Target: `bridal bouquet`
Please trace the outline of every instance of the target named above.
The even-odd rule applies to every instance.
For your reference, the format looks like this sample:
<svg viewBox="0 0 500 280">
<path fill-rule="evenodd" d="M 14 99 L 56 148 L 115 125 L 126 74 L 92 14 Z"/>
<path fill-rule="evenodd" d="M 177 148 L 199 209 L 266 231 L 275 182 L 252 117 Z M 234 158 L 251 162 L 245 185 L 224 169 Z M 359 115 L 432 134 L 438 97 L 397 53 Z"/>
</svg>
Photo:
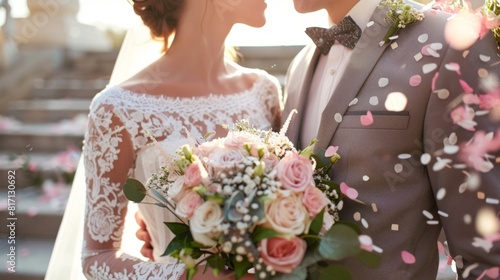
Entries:
<svg viewBox="0 0 500 280">
<path fill-rule="evenodd" d="M 211 267 L 215 274 L 224 269 L 233 270 L 238 280 L 252 268 L 256 279 L 270 279 L 292 274 L 298 279 L 329 277 L 337 274 L 340 280 L 348 272 L 340 265 L 329 265 L 324 261 L 341 259 L 351 256 L 356 256 L 369 265 L 376 265 L 378 256 L 360 248 L 370 246 L 359 242 L 364 240 L 355 226 L 339 222 L 338 212 L 342 207 L 343 195 L 338 184 L 331 181 L 327 173 L 333 164 L 340 158 L 333 147 L 321 155 L 312 154 L 313 143 L 299 153 L 283 133 L 257 130 L 246 121 L 239 121 L 228 133 L 227 137 L 217 139 L 198 145 L 185 145 L 178 148 L 177 153 L 161 171 L 152 175 L 144 187 L 138 180 L 129 179 L 124 187 L 125 196 L 132 201 L 141 202 L 147 194 L 157 201 L 156 205 L 166 208 L 178 218 L 179 222 L 165 222 L 166 226 L 176 235 L 163 253 L 178 259 L 186 265 L 189 279 L 195 275 L 200 264 Z"/>
</svg>

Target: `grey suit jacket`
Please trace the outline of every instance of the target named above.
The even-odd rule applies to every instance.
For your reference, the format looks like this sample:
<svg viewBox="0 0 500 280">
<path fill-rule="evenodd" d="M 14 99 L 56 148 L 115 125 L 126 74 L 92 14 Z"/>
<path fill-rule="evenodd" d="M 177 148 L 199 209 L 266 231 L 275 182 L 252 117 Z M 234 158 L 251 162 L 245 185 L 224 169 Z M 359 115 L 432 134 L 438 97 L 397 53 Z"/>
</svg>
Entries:
<svg viewBox="0 0 500 280">
<path fill-rule="evenodd" d="M 479 189 L 459 192 L 459 186 L 466 181 L 467 176 L 460 169 L 448 168 L 438 172 L 432 170 L 438 156 L 454 160 L 449 165 L 460 163 L 454 156 L 442 153 L 443 139 L 455 131 L 459 143 L 467 142 L 474 134 L 450 122 L 450 107 L 464 91 L 458 79 L 466 81 L 476 94 L 482 93 L 477 72 L 482 68 L 498 78 L 500 70 L 499 57 L 496 52 L 496 43 L 491 33 L 464 52 L 451 49 L 445 42 L 443 29 L 449 15 L 441 12 L 427 12 L 424 20 L 399 31 L 396 49 L 387 44 L 380 48 L 379 44 L 388 28 L 383 10 L 377 9 L 372 16 L 375 25 L 366 28 L 354 50 L 342 79 L 322 115 L 316 149 L 325 149 L 330 145 L 339 146 L 340 161 L 333 169 L 333 180 L 345 183 L 359 191 L 359 198 L 364 204 L 347 199 L 341 215 L 342 219 L 353 220 L 354 213 L 359 213 L 366 222 L 367 228 L 357 221 L 364 233 L 371 236 L 375 245 L 383 249 L 380 266 L 374 270 L 368 268 L 355 259 L 343 261 L 356 279 L 435 279 L 438 266 L 437 238 L 443 226 L 453 255 L 459 266 L 459 278 L 475 279 L 487 268 L 500 266 L 500 243 L 495 241 L 490 250 L 474 246 L 474 242 L 483 237 L 476 229 L 475 224 L 479 210 L 486 207 L 500 214 L 500 205 L 488 204 L 485 199 L 481 199 L 481 191 L 488 198 L 500 199 L 500 170 L 498 162 L 493 170 L 485 174 L 480 174 L 481 182 Z M 285 86 L 285 102 L 284 120 L 292 109 L 297 109 L 299 113 L 294 118 L 288 131 L 288 137 L 298 144 L 308 92 L 319 54 L 314 45 L 305 47 L 297 56 L 290 66 Z M 401 92 L 409 99 L 406 108 L 400 112 L 390 112 L 385 107 L 386 96 L 393 92 Z M 485 116 L 474 118 L 478 123 L 475 129 L 496 132 L 500 124 Z M 436 47 L 439 56 L 423 56 L 418 62 L 415 57 L 424 46 L 433 43 L 443 44 Z M 414 265 L 402 262 L 401 251 L 408 251 L 416 257 Z M 370 110 L 374 121 L 372 125 L 363 126 L 359 118 Z M 423 153 L 432 154 L 432 161 L 425 166 L 419 161 Z M 432 89 L 449 90 L 450 96 L 442 100 Z M 421 84 L 410 87 L 409 79 L 414 75 L 421 75 Z M 459 63 L 461 75 L 445 67 L 450 63 Z M 420 43 L 417 38 L 426 33 L 429 39 L 424 43 Z M 377 96 L 379 103 L 371 106 L 369 99 Z M 478 267 L 467 273 L 463 270 L 476 263 Z M 379 81 L 384 78 L 388 79 L 388 85 L 379 85 Z M 425 216 L 422 211 L 428 211 L 433 217 Z M 357 104 L 349 105 L 354 98 L 358 100 Z M 496 151 L 494 156 L 499 157 L 500 152 Z M 409 154 L 410 158 L 400 155 Z"/>
</svg>

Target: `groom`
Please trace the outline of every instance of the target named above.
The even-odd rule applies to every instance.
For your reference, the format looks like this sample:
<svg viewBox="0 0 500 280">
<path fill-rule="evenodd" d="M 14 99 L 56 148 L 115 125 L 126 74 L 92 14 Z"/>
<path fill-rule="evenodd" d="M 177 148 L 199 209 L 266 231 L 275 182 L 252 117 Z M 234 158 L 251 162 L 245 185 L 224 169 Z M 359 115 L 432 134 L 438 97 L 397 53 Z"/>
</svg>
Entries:
<svg viewBox="0 0 500 280">
<path fill-rule="evenodd" d="M 347 15 L 361 28 L 353 34 L 362 33 L 354 48 L 348 43 L 341 45 L 347 38 L 338 38 L 329 49 L 328 36 L 320 37 L 322 31 L 307 29 L 317 45 L 309 44 L 292 61 L 285 84 L 285 119 L 294 108 L 299 112 L 293 119 L 288 132 L 289 138 L 300 147 L 304 147 L 314 138 L 319 139 L 315 149 L 327 149 L 330 145 L 338 146 L 342 158 L 333 170 L 333 179 L 359 191 L 358 201 L 346 199 L 341 217 L 358 223 L 365 234 L 371 236 L 374 244 L 382 249 L 380 267 L 371 270 L 355 260 L 348 260 L 344 263 L 356 279 L 435 279 L 438 266 L 437 240 L 442 227 L 446 233 L 451 255 L 457 264 L 459 279 L 476 279 L 483 273 L 497 279 L 500 262 L 499 226 L 500 172 L 500 144 L 489 141 L 477 134 L 473 147 L 479 154 L 482 147 L 493 156 L 487 161 L 480 153 L 475 162 L 487 166 L 479 171 L 464 166 L 464 157 L 458 157 L 467 148 L 462 146 L 474 136 L 474 131 L 493 132 L 496 140 L 500 142 L 500 118 L 491 114 L 475 115 L 467 108 L 477 108 L 475 104 L 465 106 L 461 95 L 465 92 L 471 102 L 486 90 L 480 85 L 480 76 L 499 80 L 500 64 L 496 51 L 497 43 L 490 32 L 466 51 L 458 51 L 449 47 L 444 38 L 444 27 L 450 14 L 426 11 L 424 19 L 399 30 L 397 40 L 379 45 L 390 26 L 385 20 L 386 11 L 376 7 L 380 0 L 294 0 L 296 11 L 305 13 L 326 9 L 331 22 L 351 28 L 351 20 L 342 19 Z M 483 220 L 492 228 L 480 227 Z M 449 111 L 453 111 L 453 122 Z"/>
</svg>

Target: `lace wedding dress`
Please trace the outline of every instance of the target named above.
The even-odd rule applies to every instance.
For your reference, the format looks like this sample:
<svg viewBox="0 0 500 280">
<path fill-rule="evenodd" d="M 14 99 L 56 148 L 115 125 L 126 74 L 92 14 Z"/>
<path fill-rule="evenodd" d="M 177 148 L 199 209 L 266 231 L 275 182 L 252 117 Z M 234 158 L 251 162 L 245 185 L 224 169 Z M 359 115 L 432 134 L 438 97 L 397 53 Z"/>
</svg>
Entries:
<svg viewBox="0 0 500 280">
<path fill-rule="evenodd" d="M 178 279 L 184 271 L 184 266 L 167 257 L 160 257 L 173 236 L 163 222 L 176 220 L 169 212 L 157 206 L 138 205 L 151 234 L 156 262 L 145 262 L 120 251 L 124 222 L 128 201 L 122 193 L 122 186 L 127 178 L 133 177 L 144 183 L 152 173 L 158 171 L 159 167 L 166 159 L 148 135 L 153 136 L 167 153 L 173 153 L 179 146 L 188 142 L 188 137 L 200 141 L 207 132 L 221 131 L 221 125 L 230 125 L 241 119 L 248 119 L 258 129 L 268 129 L 277 123 L 281 111 L 280 90 L 276 79 L 264 72 L 259 70 L 257 79 L 251 88 L 242 92 L 226 95 L 213 94 L 203 97 L 183 98 L 135 93 L 116 86 L 105 89 L 94 98 L 90 109 L 89 128 L 85 136 L 84 158 L 87 189 L 86 215 L 83 250 L 83 270 L 88 279 Z"/>
</svg>

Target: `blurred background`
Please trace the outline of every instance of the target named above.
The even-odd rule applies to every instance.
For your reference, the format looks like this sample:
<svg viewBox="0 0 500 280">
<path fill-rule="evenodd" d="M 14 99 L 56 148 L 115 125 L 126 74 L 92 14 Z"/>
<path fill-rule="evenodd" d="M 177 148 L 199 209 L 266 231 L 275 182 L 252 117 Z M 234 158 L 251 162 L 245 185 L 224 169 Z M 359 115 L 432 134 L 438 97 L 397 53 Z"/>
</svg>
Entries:
<svg viewBox="0 0 500 280">
<path fill-rule="evenodd" d="M 2 224 L 0 228 L 0 279 L 25 280 L 37 280 L 45 278 L 59 228 L 65 211 L 72 182 L 81 153 L 83 134 L 86 126 L 88 110 L 92 97 L 107 85 L 122 42 L 127 29 L 137 26 L 139 22 L 127 0 L 0 0 L 0 213 L 0 221 L 7 221 L 9 203 L 7 197 L 7 172 L 15 170 L 16 182 L 16 252 L 17 256 L 16 273 L 8 273 L 4 264 L 9 246 L 6 241 L 9 234 L 8 228 Z M 264 69 L 279 78 L 282 83 L 290 61 L 309 39 L 303 31 L 307 26 L 327 26 L 325 12 L 304 15 L 296 14 L 291 0 L 268 0 L 267 23 L 261 30 L 237 25 L 228 39 L 228 45 L 237 46 L 243 58 L 241 63 L 246 66 Z M 60 266 L 70 265 L 71 260 L 64 259 L 61 254 L 56 261 Z M 64 274 L 56 276 L 52 273 L 51 279 L 76 279 Z M 67 246 L 59 246 L 74 253 L 80 250 Z M 82 216 L 77 215 L 66 219 L 82 220 Z M 443 268 L 448 269 L 447 265 L 443 262 Z"/>
</svg>

